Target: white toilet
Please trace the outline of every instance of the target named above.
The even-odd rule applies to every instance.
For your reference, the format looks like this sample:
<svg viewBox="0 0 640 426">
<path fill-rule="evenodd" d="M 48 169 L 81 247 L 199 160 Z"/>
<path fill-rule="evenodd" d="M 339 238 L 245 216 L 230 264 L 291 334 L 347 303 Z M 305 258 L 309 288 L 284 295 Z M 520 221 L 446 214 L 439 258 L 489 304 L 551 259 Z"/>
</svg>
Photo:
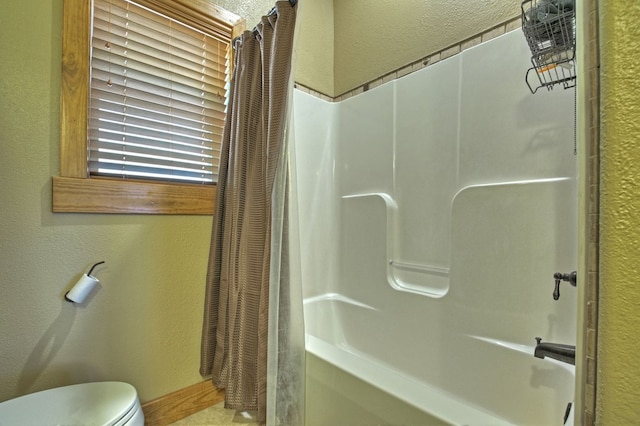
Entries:
<svg viewBox="0 0 640 426">
<path fill-rule="evenodd" d="M 0 426 L 46 426 L 50 425 L 81 426 L 144 426 L 144 417 L 135 388 L 129 384 L 120 382 L 97 382 L 80 384 L 56 388 L 30 394 L 0 403 Z"/>
</svg>

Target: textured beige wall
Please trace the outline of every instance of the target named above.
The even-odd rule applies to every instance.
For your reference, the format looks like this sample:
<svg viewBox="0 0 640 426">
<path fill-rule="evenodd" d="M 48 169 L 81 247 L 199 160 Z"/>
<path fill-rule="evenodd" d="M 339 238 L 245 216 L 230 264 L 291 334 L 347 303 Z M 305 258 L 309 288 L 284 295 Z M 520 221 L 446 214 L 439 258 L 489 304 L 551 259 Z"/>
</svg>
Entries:
<svg viewBox="0 0 640 426">
<path fill-rule="evenodd" d="M 334 90 L 334 4 L 333 0 L 300 0 L 300 19 L 298 23 L 295 78 L 297 82 L 314 89 L 326 95 L 333 96 Z"/>
<path fill-rule="evenodd" d="M 418 0 L 405 0 L 401 1 L 387 0 L 334 0 L 335 22 L 335 82 L 334 91 L 336 96 L 419 59 L 489 29 L 497 24 L 519 16 L 520 10 L 520 1 L 506 0 L 434 0 L 430 1 Z"/>
<path fill-rule="evenodd" d="M 638 362 L 640 351 L 640 160 L 640 61 L 640 3 L 619 0 L 600 1 L 601 91 L 601 184 L 600 285 L 598 349 L 598 390 L 596 412 L 598 425 L 623 425 L 637 424 L 640 417 L 640 370 Z"/>
<path fill-rule="evenodd" d="M 0 19 L 0 227 L 0 400 L 49 387 L 94 380 L 121 380 L 130 382 L 137 387 L 143 400 L 149 400 L 199 381 L 199 345 L 207 254 L 211 221 L 209 217 L 55 214 L 51 213 L 51 177 L 59 172 L 59 114 L 62 0 L 24 0 L 19 2 L 4 2 Z M 92 263 L 103 259 L 107 263 L 95 271 L 103 286 L 86 307 L 76 307 L 63 301 L 63 295 Z"/>
</svg>

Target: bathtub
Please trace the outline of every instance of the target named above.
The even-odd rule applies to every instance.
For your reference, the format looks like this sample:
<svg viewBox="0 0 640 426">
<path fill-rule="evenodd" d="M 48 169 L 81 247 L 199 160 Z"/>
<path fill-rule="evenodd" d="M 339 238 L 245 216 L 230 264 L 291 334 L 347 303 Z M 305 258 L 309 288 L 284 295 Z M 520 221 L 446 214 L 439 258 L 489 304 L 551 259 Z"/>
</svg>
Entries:
<svg viewBox="0 0 640 426">
<path fill-rule="evenodd" d="M 573 253 L 566 237 L 555 229 L 570 230 L 572 225 L 553 211 L 538 207 L 556 204 L 572 192 L 573 180 L 564 178 L 556 178 L 472 185 L 459 190 L 452 200 L 450 246 L 453 253 L 449 267 L 411 267 L 412 273 L 425 275 L 410 286 L 401 284 L 407 275 L 398 276 L 397 265 L 408 265 L 391 260 L 398 254 L 393 246 L 396 204 L 388 194 L 372 193 L 344 196 L 340 201 L 338 278 L 324 285 L 335 290 L 306 295 L 304 306 L 307 350 L 312 354 L 378 388 L 445 424 L 462 425 L 562 425 L 574 393 L 575 367 L 548 358 L 540 359 L 533 356 L 537 336 L 546 341 L 571 344 L 575 336 L 575 289 L 564 288 L 563 296 L 557 301 L 552 299 L 553 281 L 544 271 L 552 269 L 559 256 L 571 257 Z"/>
<path fill-rule="evenodd" d="M 380 332 L 388 321 L 379 310 L 337 293 L 329 293 L 305 299 L 306 347 L 308 352 L 388 394 L 389 398 L 396 398 L 424 412 L 426 418 L 437 420 L 438 424 L 461 425 L 561 425 L 573 390 L 574 367 L 554 360 L 533 358 L 534 347 L 470 335 L 451 336 L 444 352 L 432 344 L 438 337 L 432 334 L 436 329 L 423 328 L 418 335 L 415 330 L 398 331 L 398 335 L 415 334 L 411 342 L 393 350 L 394 343 L 382 337 Z M 404 356 L 401 352 L 413 355 L 419 362 L 399 362 Z M 387 350 L 379 350 L 386 345 Z"/>
</svg>

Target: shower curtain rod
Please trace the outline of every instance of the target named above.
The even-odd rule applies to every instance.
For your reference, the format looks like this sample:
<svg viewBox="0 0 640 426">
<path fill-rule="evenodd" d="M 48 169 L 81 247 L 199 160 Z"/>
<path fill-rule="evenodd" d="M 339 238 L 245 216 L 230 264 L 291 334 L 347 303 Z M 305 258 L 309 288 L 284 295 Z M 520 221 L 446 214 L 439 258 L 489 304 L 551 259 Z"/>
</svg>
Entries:
<svg viewBox="0 0 640 426">
<path fill-rule="evenodd" d="M 265 15 L 267 16 L 271 16 L 277 13 L 276 7 L 275 6 Z M 289 2 L 292 8 L 293 7 L 297 5 L 298 0 L 289 0 Z M 254 36 L 259 34 L 258 33 L 257 26 L 253 28 L 252 32 Z M 234 38 L 232 42 L 232 43 L 234 50 L 236 45 L 235 42 L 239 39 L 239 35 L 238 37 Z"/>
<path fill-rule="evenodd" d="M 276 7 L 274 6 L 269 12 L 266 16 L 270 16 L 276 13 Z M 297 4 L 297 0 L 289 0 L 290 5 L 293 7 Z"/>
<path fill-rule="evenodd" d="M 269 12 L 266 16 L 271 16 L 277 13 L 276 7 L 274 6 Z M 298 0 L 289 0 L 291 7 L 294 7 L 297 3 Z M 257 27 L 254 27 L 252 31 L 255 34 L 253 35 L 257 35 Z"/>
</svg>

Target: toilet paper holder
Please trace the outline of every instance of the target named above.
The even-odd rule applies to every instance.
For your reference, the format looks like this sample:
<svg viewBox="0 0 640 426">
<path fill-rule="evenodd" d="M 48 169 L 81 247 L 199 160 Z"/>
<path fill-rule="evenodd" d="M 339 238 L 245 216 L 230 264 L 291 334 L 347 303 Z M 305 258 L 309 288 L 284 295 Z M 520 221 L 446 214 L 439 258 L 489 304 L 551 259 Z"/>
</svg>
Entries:
<svg viewBox="0 0 640 426">
<path fill-rule="evenodd" d="M 95 267 L 101 264 L 105 264 L 105 261 L 101 261 L 94 264 L 90 269 L 88 273 L 83 275 L 65 295 L 65 300 L 69 302 L 79 304 L 83 303 L 92 291 L 97 284 L 99 284 L 99 280 L 91 275 Z"/>
</svg>

